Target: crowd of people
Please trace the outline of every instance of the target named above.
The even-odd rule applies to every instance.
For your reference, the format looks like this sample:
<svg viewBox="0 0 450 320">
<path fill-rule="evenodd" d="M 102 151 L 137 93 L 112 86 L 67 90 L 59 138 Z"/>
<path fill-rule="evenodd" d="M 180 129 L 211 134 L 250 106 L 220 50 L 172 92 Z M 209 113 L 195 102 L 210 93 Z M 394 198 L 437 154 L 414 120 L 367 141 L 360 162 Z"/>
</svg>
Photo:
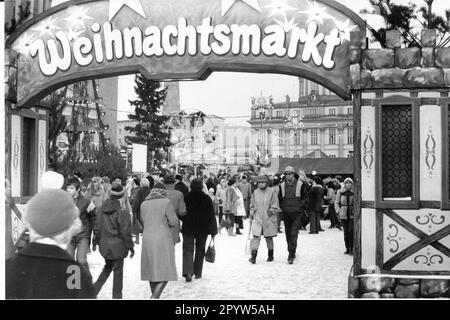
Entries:
<svg viewBox="0 0 450 320">
<path fill-rule="evenodd" d="M 309 234 L 322 233 L 321 219 L 326 216 L 331 220 L 330 228 L 343 229 L 346 254 L 352 254 L 353 240 L 353 182 L 350 178 L 328 177 L 323 180 L 315 173 L 308 177 L 302 169 L 297 172 L 289 165 L 282 173 L 270 176 L 262 174 L 250 179 L 244 174 L 227 174 L 203 176 L 166 174 L 157 176 L 134 176 L 124 181 L 107 177 L 92 177 L 86 186 L 77 173 L 66 178 L 55 172 L 46 172 L 42 178 L 42 190 L 29 201 L 26 212 L 24 237 L 18 243 L 16 255 L 6 262 L 6 298 L 95 298 L 113 272 L 113 299 L 122 298 L 124 258 L 134 258 L 134 245 L 141 245 L 141 281 L 148 281 L 153 298 L 159 298 L 168 282 L 178 280 L 175 262 L 175 246 L 182 241 L 182 275 L 187 283 L 202 277 L 207 237 L 213 238 L 224 229 L 229 237 L 235 237 L 243 234 L 244 220 L 249 219 L 251 237 L 249 262 L 255 265 L 261 238 L 265 238 L 268 251 L 267 261 L 274 261 L 274 243 L 273 238 L 284 231 L 288 250 L 287 262 L 292 265 L 295 261 L 299 231 L 309 227 Z M 93 279 L 89 267 L 87 255 L 98 248 L 106 263 L 97 279 Z M 60 283 L 70 266 L 79 268 L 78 280 L 72 288 L 67 281 Z"/>
</svg>

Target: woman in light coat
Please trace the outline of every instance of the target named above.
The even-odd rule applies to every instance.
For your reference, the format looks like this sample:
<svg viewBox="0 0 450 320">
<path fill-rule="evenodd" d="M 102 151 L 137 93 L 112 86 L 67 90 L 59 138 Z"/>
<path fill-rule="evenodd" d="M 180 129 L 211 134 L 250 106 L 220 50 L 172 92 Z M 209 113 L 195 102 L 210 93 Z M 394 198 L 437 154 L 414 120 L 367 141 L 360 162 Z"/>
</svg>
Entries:
<svg viewBox="0 0 450 320">
<path fill-rule="evenodd" d="M 265 237 L 268 250 L 268 257 L 267 261 L 273 261 L 274 259 L 273 255 L 274 249 L 273 237 L 277 236 L 278 226 L 278 215 L 281 211 L 278 200 L 277 192 L 273 189 L 268 187 L 269 180 L 267 176 L 263 175 L 263 176 L 258 177 L 258 189 L 255 190 L 252 195 L 250 205 L 250 213 L 249 217 L 252 222 L 252 226 L 251 230 L 253 235 L 250 246 L 251 248 L 251 257 L 249 261 L 254 264 L 256 261 L 256 257 L 262 235 Z"/>
<path fill-rule="evenodd" d="M 353 182 L 351 178 L 345 178 L 343 187 L 337 192 L 335 203 L 335 208 L 338 213 L 343 227 L 344 235 L 344 240 L 346 249 L 347 250 L 343 253 L 353 255 L 353 209 L 354 193 Z"/>
<path fill-rule="evenodd" d="M 177 272 L 175 262 L 175 244 L 171 228 L 177 226 L 179 222 L 172 205 L 170 201 L 167 197 L 167 192 L 166 188 L 163 184 L 158 182 L 154 186 L 150 193 L 141 205 L 140 211 L 143 228 L 143 232 L 141 262 L 141 280 L 145 281 L 149 281 L 152 293 L 152 298 L 158 299 L 168 282 L 177 280 Z"/>
<path fill-rule="evenodd" d="M 224 179 L 222 179 L 216 190 L 216 196 L 218 200 L 219 204 L 218 203 L 218 208 L 219 222 L 218 220 L 219 226 L 219 233 L 222 226 L 221 227 L 222 216 L 223 218 L 224 204 L 226 199 L 226 195 L 227 181 Z"/>
<path fill-rule="evenodd" d="M 225 219 L 229 222 L 228 233 L 229 236 L 235 236 L 233 229 L 235 222 L 235 216 L 237 213 L 237 206 L 238 196 L 235 189 L 237 189 L 233 186 L 237 186 L 237 181 L 235 178 L 231 178 L 228 182 L 228 186 L 226 190 L 226 196 L 225 200 L 224 209 Z"/>
</svg>

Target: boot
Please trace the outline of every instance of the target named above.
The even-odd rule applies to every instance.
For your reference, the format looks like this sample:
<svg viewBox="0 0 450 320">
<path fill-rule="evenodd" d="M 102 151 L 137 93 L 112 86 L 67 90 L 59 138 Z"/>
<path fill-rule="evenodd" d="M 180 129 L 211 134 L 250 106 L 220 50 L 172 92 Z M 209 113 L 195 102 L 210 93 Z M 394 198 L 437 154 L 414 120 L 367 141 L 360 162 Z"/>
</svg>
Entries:
<svg viewBox="0 0 450 320">
<path fill-rule="evenodd" d="M 255 264 L 256 260 L 257 252 L 257 250 L 252 250 L 251 255 L 251 259 L 250 257 L 249 262 L 252 262 L 250 263 Z"/>
<path fill-rule="evenodd" d="M 234 234 L 238 235 L 242 235 L 242 233 L 241 233 L 239 228 L 236 228 L 236 233 Z"/>
<path fill-rule="evenodd" d="M 272 250 L 268 250 L 268 257 L 267 261 L 270 262 L 274 260 L 274 259 L 273 255 L 274 251 L 272 248 Z"/>
<path fill-rule="evenodd" d="M 289 264 L 293 264 L 294 260 L 294 257 L 292 252 L 289 252 L 288 258 L 288 262 Z"/>
<path fill-rule="evenodd" d="M 231 236 L 235 236 L 234 232 L 233 231 L 233 227 L 229 227 L 231 228 L 228 228 L 228 235 Z"/>
</svg>

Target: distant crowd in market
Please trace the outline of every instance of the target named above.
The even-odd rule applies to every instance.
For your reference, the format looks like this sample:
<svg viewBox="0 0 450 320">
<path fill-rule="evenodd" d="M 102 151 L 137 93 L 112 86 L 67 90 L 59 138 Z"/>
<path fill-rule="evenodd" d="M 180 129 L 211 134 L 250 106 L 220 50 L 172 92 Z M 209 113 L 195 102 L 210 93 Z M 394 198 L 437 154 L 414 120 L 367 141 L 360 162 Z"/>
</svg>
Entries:
<svg viewBox="0 0 450 320">
<path fill-rule="evenodd" d="M 267 262 L 274 261 L 274 237 L 284 232 L 288 248 L 287 263 L 292 265 L 296 259 L 298 237 L 301 229 L 315 235 L 323 232 L 321 220 L 328 217 L 331 228 L 343 230 L 345 254 L 353 255 L 353 182 L 351 178 L 344 179 L 338 175 L 322 179 L 314 170 L 309 177 L 301 169 L 296 172 L 292 166 L 287 166 L 281 174 L 268 175 L 230 174 L 189 175 L 171 174 L 131 176 L 125 182 L 118 178 L 93 176 L 86 185 L 79 173 L 66 177 L 52 171 L 45 172 L 41 179 L 43 189 L 29 201 L 24 219 L 24 231 L 15 245 L 16 254 L 6 262 L 6 298 L 25 299 L 33 298 L 57 299 L 96 298 L 112 272 L 113 274 L 112 298 L 122 299 L 124 259 L 134 257 L 134 246 L 141 245 L 141 280 L 149 282 L 151 297 L 158 300 L 169 281 L 178 281 L 175 259 L 175 245 L 182 242 L 182 274 L 186 282 L 201 279 L 208 237 L 210 246 L 215 236 L 225 230 L 225 235 L 230 237 L 243 236 L 244 220 L 249 222 L 248 245 L 249 262 L 255 265 L 261 238 L 265 238 L 268 250 Z M 103 269 L 96 280 L 91 276 L 87 255 L 98 249 L 105 262 Z M 69 285 L 68 270 L 76 266 L 79 274 L 73 286 Z"/>
</svg>

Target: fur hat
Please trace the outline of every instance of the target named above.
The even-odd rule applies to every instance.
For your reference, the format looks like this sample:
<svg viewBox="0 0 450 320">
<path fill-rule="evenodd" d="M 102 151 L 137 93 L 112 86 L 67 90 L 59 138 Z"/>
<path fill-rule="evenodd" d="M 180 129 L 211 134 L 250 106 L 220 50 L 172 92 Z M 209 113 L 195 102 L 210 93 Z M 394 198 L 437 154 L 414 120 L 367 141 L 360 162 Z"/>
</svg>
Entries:
<svg viewBox="0 0 450 320">
<path fill-rule="evenodd" d="M 259 175 L 257 179 L 258 183 L 261 182 L 267 182 L 265 183 L 269 182 L 269 177 L 268 179 L 267 175 Z"/>
<path fill-rule="evenodd" d="M 168 174 L 164 176 L 164 181 L 163 179 L 164 184 L 173 184 L 177 181 L 175 181 L 175 177 L 171 174 Z"/>
<path fill-rule="evenodd" d="M 125 191 L 123 187 L 118 181 L 114 181 L 111 186 L 111 188 L 110 193 L 112 197 L 116 198 L 120 198 L 124 195 L 124 191 Z"/>
<path fill-rule="evenodd" d="M 62 189 L 45 189 L 38 193 L 28 202 L 26 211 L 25 218 L 29 225 L 35 232 L 44 237 L 52 237 L 62 233 L 70 228 L 75 220 L 79 215 L 79 211 L 70 195 Z"/>
<path fill-rule="evenodd" d="M 64 184 L 64 176 L 56 172 L 52 171 L 46 171 L 46 172 L 42 174 L 41 180 L 43 190 L 44 189 L 62 189 L 62 188 Z"/>
<path fill-rule="evenodd" d="M 294 173 L 295 172 L 293 167 L 291 166 L 287 166 L 285 169 L 284 173 L 287 174 L 285 173 L 290 172 Z"/>
</svg>

